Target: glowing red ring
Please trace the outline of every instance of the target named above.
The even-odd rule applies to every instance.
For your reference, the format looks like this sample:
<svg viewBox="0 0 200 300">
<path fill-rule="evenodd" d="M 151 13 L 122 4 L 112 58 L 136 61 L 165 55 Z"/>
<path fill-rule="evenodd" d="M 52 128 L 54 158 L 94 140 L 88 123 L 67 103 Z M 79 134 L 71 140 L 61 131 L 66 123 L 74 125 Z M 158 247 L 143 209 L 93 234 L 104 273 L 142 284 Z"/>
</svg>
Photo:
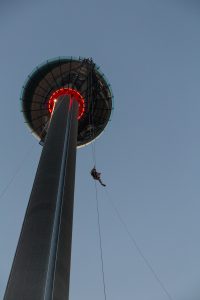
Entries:
<svg viewBox="0 0 200 300">
<path fill-rule="evenodd" d="M 60 96 L 63 96 L 65 95 L 72 96 L 70 97 L 78 102 L 79 109 L 78 112 L 78 120 L 83 116 L 85 109 L 85 103 L 84 99 L 79 92 L 78 93 L 75 89 L 69 88 L 61 88 L 53 92 L 53 93 L 49 99 L 48 104 L 48 109 L 50 113 L 52 113 L 55 105 L 55 103 Z"/>
</svg>

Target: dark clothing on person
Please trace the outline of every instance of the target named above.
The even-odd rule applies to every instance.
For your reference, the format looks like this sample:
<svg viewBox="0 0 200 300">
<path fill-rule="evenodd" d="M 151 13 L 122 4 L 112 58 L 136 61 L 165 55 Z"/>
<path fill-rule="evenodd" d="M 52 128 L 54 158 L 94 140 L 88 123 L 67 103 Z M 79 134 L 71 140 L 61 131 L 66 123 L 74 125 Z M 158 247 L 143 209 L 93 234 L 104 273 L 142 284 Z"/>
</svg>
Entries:
<svg viewBox="0 0 200 300">
<path fill-rule="evenodd" d="M 101 175 L 101 173 L 97 172 L 95 166 L 91 171 L 91 176 L 92 176 L 94 180 L 98 180 L 99 181 L 101 185 L 105 187 L 106 186 L 102 181 L 100 177 Z"/>
</svg>

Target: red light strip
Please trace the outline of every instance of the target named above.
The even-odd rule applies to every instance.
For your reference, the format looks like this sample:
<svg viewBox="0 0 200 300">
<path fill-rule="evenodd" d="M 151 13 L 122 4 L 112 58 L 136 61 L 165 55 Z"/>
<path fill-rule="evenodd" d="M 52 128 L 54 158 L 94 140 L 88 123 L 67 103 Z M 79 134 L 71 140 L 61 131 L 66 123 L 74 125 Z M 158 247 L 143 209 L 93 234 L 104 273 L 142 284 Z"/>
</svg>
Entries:
<svg viewBox="0 0 200 300">
<path fill-rule="evenodd" d="M 52 113 L 55 105 L 55 103 L 60 96 L 62 96 L 66 95 L 71 96 L 72 101 L 73 99 L 77 101 L 78 103 L 79 108 L 78 113 L 78 120 L 83 116 L 85 109 L 85 103 L 84 99 L 81 95 L 80 93 L 75 90 L 71 88 L 62 88 L 57 90 L 51 95 L 51 96 L 48 102 L 48 109 L 50 113 Z"/>
</svg>

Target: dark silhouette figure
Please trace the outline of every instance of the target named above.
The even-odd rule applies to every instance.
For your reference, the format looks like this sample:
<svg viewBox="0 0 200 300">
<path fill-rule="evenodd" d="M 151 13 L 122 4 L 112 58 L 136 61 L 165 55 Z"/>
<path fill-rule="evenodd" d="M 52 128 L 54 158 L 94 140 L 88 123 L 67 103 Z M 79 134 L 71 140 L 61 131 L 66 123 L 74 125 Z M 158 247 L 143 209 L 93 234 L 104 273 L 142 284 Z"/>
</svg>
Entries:
<svg viewBox="0 0 200 300">
<path fill-rule="evenodd" d="M 91 171 L 91 176 L 92 176 L 94 180 L 98 180 L 99 181 L 101 185 L 105 187 L 106 186 L 102 181 L 100 177 L 101 175 L 101 173 L 97 172 L 95 166 Z"/>
</svg>

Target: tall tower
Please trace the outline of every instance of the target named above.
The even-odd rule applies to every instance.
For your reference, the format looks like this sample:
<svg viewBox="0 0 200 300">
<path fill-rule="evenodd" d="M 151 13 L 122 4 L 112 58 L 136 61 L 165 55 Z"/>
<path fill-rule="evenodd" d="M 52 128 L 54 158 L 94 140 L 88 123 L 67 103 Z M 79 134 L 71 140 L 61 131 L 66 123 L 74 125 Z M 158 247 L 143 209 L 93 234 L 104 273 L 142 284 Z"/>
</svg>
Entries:
<svg viewBox="0 0 200 300">
<path fill-rule="evenodd" d="M 43 148 L 23 224 L 4 298 L 4 300 L 67 300 L 69 296 L 70 265 L 72 233 L 75 173 L 76 149 L 91 142 L 103 131 L 110 118 L 112 107 L 112 95 L 110 87 L 105 78 L 91 59 L 58 57 L 60 58 L 47 61 L 35 69 L 24 85 L 21 98 L 23 111 L 25 119 L 32 132 L 40 142 Z"/>
</svg>

